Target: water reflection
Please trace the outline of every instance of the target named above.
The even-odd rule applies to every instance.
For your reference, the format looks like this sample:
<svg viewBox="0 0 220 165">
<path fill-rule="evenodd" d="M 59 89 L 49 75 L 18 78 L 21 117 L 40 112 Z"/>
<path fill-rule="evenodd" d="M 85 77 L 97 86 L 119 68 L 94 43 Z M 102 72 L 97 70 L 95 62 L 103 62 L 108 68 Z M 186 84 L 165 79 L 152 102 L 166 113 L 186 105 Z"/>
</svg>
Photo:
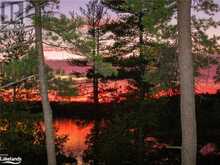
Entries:
<svg viewBox="0 0 220 165">
<path fill-rule="evenodd" d="M 82 160 L 81 159 L 83 151 L 87 148 L 85 141 L 88 134 L 91 130 L 93 126 L 93 124 L 92 122 L 86 123 L 84 121 L 71 119 L 56 119 L 54 123 L 54 125 L 57 130 L 57 135 L 60 136 L 66 135 L 69 137 L 64 145 L 64 152 L 68 155 L 72 155 L 77 158 L 78 162 L 78 164 L 82 164 Z"/>
</svg>

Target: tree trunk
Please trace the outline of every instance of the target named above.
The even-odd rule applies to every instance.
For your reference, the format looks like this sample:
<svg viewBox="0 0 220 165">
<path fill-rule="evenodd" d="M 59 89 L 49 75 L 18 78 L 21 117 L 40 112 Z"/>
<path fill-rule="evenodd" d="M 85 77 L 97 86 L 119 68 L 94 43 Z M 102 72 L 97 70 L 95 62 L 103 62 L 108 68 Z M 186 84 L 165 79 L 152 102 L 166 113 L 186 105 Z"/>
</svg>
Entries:
<svg viewBox="0 0 220 165">
<path fill-rule="evenodd" d="M 96 106 L 99 104 L 99 99 L 98 92 L 99 94 L 98 87 L 98 79 L 96 75 L 94 75 L 93 80 L 93 93 L 94 97 L 93 95 L 94 99 L 94 102 Z"/>
<path fill-rule="evenodd" d="M 16 106 L 17 102 L 16 104 L 17 98 L 16 100 L 17 96 L 17 89 L 16 85 L 14 86 L 13 87 L 13 101 L 12 99 L 13 103 L 13 112 L 14 114 L 16 110 Z"/>
<path fill-rule="evenodd" d="M 95 23 L 93 26 L 93 37 L 92 35 L 94 44 L 93 53 L 93 73 L 94 71 L 93 78 L 93 97 L 94 105 L 95 103 L 97 109 L 99 102 L 99 97 L 98 84 L 98 80 L 96 68 L 96 61 L 95 57 L 98 55 L 99 51 L 99 33 L 97 29 L 95 27 Z"/>
<path fill-rule="evenodd" d="M 196 120 L 195 105 L 194 86 L 193 67 L 192 50 L 191 27 L 191 0 L 178 0 L 177 8 L 178 8 L 178 40 L 179 62 L 180 80 L 181 102 L 181 118 L 182 140 L 182 149 L 181 153 L 182 161 L 182 165 L 196 165 L 197 143 L 197 137 Z"/>
<path fill-rule="evenodd" d="M 138 24 L 139 30 L 139 52 L 140 64 L 139 68 L 140 72 L 139 92 L 139 116 L 141 116 L 143 109 L 143 105 L 145 97 L 145 82 L 143 81 L 143 77 L 145 73 L 144 52 L 143 54 L 143 50 L 144 43 L 143 34 L 144 30 L 143 23 L 143 16 L 144 16 L 142 11 L 141 11 L 138 16 L 138 20 L 139 20 Z M 144 130 L 141 119 L 140 121 L 138 131 L 138 165 L 144 165 L 144 158 L 145 154 L 144 152 L 145 148 L 144 137 Z"/>
<path fill-rule="evenodd" d="M 48 92 L 47 77 L 45 71 L 44 54 L 43 50 L 42 37 L 42 29 L 41 10 L 40 6 L 36 5 L 35 6 L 35 25 L 36 49 L 38 57 L 39 63 L 39 71 L 40 89 L 40 93 L 42 102 L 44 118 L 45 131 L 46 135 L 46 143 L 47 151 L 48 165 L 56 165 L 56 155 L 55 150 L 54 135 L 53 126 L 52 115 L 52 111 L 51 107 L 49 103 L 48 96 Z"/>
<path fill-rule="evenodd" d="M 17 85 L 13 86 L 13 100 L 14 108 L 17 108 L 14 106 L 16 105 L 16 101 L 17 93 L 16 86 Z M 16 109 L 14 109 L 14 110 L 15 110 Z"/>
</svg>

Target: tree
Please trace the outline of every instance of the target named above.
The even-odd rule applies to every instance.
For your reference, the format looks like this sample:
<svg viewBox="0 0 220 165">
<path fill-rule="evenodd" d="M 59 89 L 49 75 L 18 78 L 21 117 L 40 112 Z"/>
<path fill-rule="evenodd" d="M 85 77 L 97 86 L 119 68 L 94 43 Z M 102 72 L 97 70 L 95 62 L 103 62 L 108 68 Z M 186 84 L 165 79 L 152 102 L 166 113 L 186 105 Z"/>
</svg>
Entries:
<svg viewBox="0 0 220 165">
<path fill-rule="evenodd" d="M 29 55 L 24 56 L 20 59 L 12 59 L 7 63 L 5 63 L 2 67 L 3 71 L 2 76 L 2 84 L 3 84 L 0 88 L 3 89 L 13 88 L 13 102 L 15 103 L 17 100 L 17 94 L 21 88 L 29 89 L 34 87 L 36 84 L 33 80 L 33 78 L 35 78 L 37 74 L 37 60 L 33 54 L 33 50 L 31 51 Z"/>
<path fill-rule="evenodd" d="M 161 26 L 165 25 L 166 22 L 169 21 L 173 13 L 174 12 L 167 7 L 172 1 L 168 2 L 163 0 L 151 1 L 144 1 L 138 0 L 132 1 L 128 0 L 124 1 L 104 0 L 103 2 L 106 6 L 115 11 L 124 14 L 117 22 L 113 22 L 112 26 L 110 28 L 116 36 L 116 41 L 112 48 L 114 52 L 111 52 L 120 59 L 120 58 L 125 61 L 129 61 L 126 59 L 130 59 L 130 63 L 133 62 L 130 66 L 124 66 L 128 68 L 128 67 L 132 66 L 134 68 L 129 69 L 134 71 L 137 75 L 132 78 L 135 80 L 136 84 L 139 89 L 139 93 L 138 95 L 140 100 L 144 99 L 146 93 L 149 93 L 150 89 L 149 72 L 151 67 L 158 68 L 157 58 L 159 58 L 160 50 L 161 46 L 168 44 L 161 39 L 159 39 L 161 36 L 160 32 Z M 122 57 L 128 54 L 128 58 L 124 58 Z M 152 54 L 156 55 L 155 58 Z M 128 15 L 125 13 L 129 13 Z"/>
<path fill-rule="evenodd" d="M 33 75 L 35 71 L 35 66 L 34 64 L 35 62 L 33 58 L 28 56 L 30 53 L 31 55 L 32 47 L 30 46 L 33 42 L 33 36 L 32 34 L 33 30 L 27 29 L 25 29 L 24 25 L 20 24 L 17 24 L 13 25 L 7 25 L 2 28 L 2 33 L 0 33 L 0 42 L 2 46 L 0 50 L 3 56 L 3 58 L 1 62 L 1 72 L 2 80 L 1 85 L 18 81 L 23 78 Z M 15 103 L 18 84 L 14 83 L 15 84 L 9 87 L 13 87 L 13 103 L 14 101 Z M 26 63 L 31 63 L 29 64 L 23 65 Z"/>
<path fill-rule="evenodd" d="M 87 25 L 88 27 L 88 34 L 91 35 L 93 44 L 92 45 L 92 52 L 91 56 L 92 62 L 92 68 L 93 86 L 93 99 L 95 104 L 98 105 L 99 101 L 99 81 L 100 73 L 98 72 L 101 58 L 100 48 L 100 44 L 101 28 L 102 26 L 107 24 L 108 22 L 107 11 L 103 4 L 98 0 L 90 0 L 86 6 L 86 9 L 80 8 L 81 12 L 85 18 L 86 27 Z"/>
<path fill-rule="evenodd" d="M 107 0 L 103 2 L 108 7 L 119 13 L 126 13 L 123 17 L 110 25 L 110 27 L 115 36 L 116 41 L 112 48 L 113 54 L 116 60 L 113 65 L 119 63 L 119 67 L 127 69 L 125 73 L 126 78 L 133 78 L 137 84 L 141 84 L 138 82 L 145 82 L 147 96 L 149 96 L 150 90 L 159 85 L 160 87 L 168 78 L 167 88 L 174 87 L 170 84 L 173 83 L 178 90 L 179 82 L 180 84 L 176 56 L 177 58 L 177 28 L 176 24 L 167 25 L 170 23 L 170 19 L 166 19 L 162 23 L 157 20 L 154 25 L 150 20 L 144 20 L 150 18 L 150 13 L 145 19 L 138 19 L 138 8 L 131 8 L 137 5 L 137 1 L 113 0 Z M 194 64 L 196 69 L 206 65 L 206 54 L 210 53 L 217 50 L 216 38 L 210 40 L 206 33 L 206 30 L 213 26 L 213 27 L 217 26 L 218 22 L 216 22 L 211 19 L 198 19 L 198 17 L 192 16 L 192 24 L 193 29 L 192 33 L 193 43 L 193 55 L 196 60 Z M 117 149 L 117 144 L 121 145 L 128 136 L 126 134 L 124 140 L 121 133 L 124 131 L 123 124 L 117 124 L 113 125 L 118 129 L 112 139 L 111 132 L 103 138 L 102 135 L 106 133 L 109 127 L 104 124 L 104 131 L 97 136 L 92 133 L 89 137 L 88 143 L 90 144 L 87 155 L 89 156 L 93 155 L 99 157 L 103 156 L 102 159 L 106 160 L 110 165 L 115 163 L 109 163 L 110 160 L 119 159 L 119 154 L 115 153 L 111 155 L 111 153 Z M 217 6 L 210 1 L 206 1 L 204 0 L 192 7 L 193 9 L 197 8 L 197 11 L 205 11 L 205 13 L 212 13 L 218 10 Z M 146 129 L 141 128 L 141 125 L 146 118 L 140 112 L 138 118 L 135 114 L 136 120 L 135 131 L 142 129 L 142 133 L 139 133 L 139 144 L 140 148 L 144 146 L 143 139 L 146 135 Z M 143 156 L 143 152 L 135 150 L 139 155 L 139 162 L 134 164 L 141 164 L 144 160 L 140 157 Z M 137 98 L 144 98 L 141 86 L 136 85 L 139 87 L 138 96 L 142 96 Z M 129 59 L 123 58 L 123 56 L 133 53 L 135 56 Z M 167 5 L 175 10 L 176 10 L 176 2 Z M 143 61 L 139 58 L 141 53 L 143 53 L 145 57 Z M 143 33 L 143 42 L 140 42 L 142 37 L 136 37 L 141 34 L 140 31 Z M 146 64 L 144 69 L 139 69 L 142 63 Z M 144 79 L 139 75 L 143 75 L 143 71 L 145 68 Z M 102 149 L 104 145 L 108 145 L 107 149 Z M 140 25 L 144 25 L 144 30 L 141 30 Z M 122 61 L 124 65 L 126 60 L 126 67 L 122 66 L 121 67 Z M 160 71 L 162 71 L 165 78 L 160 75 Z M 134 67 L 133 75 L 129 74 Z M 147 104 L 147 112 L 151 107 Z M 161 13 L 158 9 L 155 14 Z M 149 99 L 145 98 L 144 102 L 149 101 Z M 149 1 L 143 1 L 149 5 Z M 95 150 L 100 148 L 103 151 Z M 142 52 L 140 49 L 144 45 Z M 134 108 L 128 107 L 134 110 L 138 106 Z M 137 138 L 133 141 L 137 143 Z M 155 9 L 153 6 L 149 9 Z M 118 61 L 117 57 L 121 57 Z M 121 73 L 119 70 L 119 74 L 121 77 Z M 174 15 L 171 10 L 171 15 Z M 164 110 L 162 107 L 161 112 Z M 134 11 L 131 9 L 137 9 Z M 157 81 L 159 77 L 160 81 Z M 141 91 L 142 95 L 139 95 Z M 166 11 L 161 10 L 166 13 Z M 116 149 L 111 149 L 115 147 Z"/>
<path fill-rule="evenodd" d="M 160 25 L 164 22 L 170 19 L 170 17 L 172 14 L 172 10 L 170 11 L 168 7 L 169 3 L 163 0 L 151 1 L 143 1 L 139 0 L 131 1 L 132 0 L 120 1 L 107 0 L 102 2 L 112 9 L 122 13 L 129 13 L 129 16 L 125 15 L 124 19 L 121 24 L 124 29 L 121 29 L 122 34 L 119 34 L 119 36 L 125 34 L 124 37 L 126 39 L 121 42 L 128 48 L 123 52 L 123 56 L 126 51 L 129 51 L 135 54 L 134 59 L 135 60 L 132 67 L 135 73 L 133 79 L 135 80 L 135 84 L 138 88 L 138 99 L 139 103 L 138 108 L 139 113 L 137 116 L 139 119 L 137 127 L 138 137 L 137 141 L 138 145 L 138 165 L 144 165 L 145 150 L 144 137 L 144 121 L 142 117 L 143 109 L 146 100 L 146 93 L 149 94 L 151 89 L 160 82 L 152 82 L 151 76 L 157 72 L 152 71 L 152 68 L 158 68 L 157 64 L 154 60 L 157 58 L 151 56 L 155 50 L 154 48 L 159 47 L 163 44 L 157 40 L 152 42 L 152 37 L 158 38 L 158 33 Z M 117 25 L 114 25 L 113 29 L 118 29 Z M 116 43 L 119 43 L 119 48 L 121 47 L 119 42 L 117 40 Z M 128 39 L 130 36 L 131 40 Z M 131 46 L 126 46 L 130 44 Z"/>
<path fill-rule="evenodd" d="M 52 83 L 51 84 L 53 89 L 59 89 L 62 94 L 69 90 L 68 92 L 70 93 L 69 86 L 71 86 L 70 81 L 64 81 L 58 78 L 58 80 L 52 76 L 48 77 L 48 73 L 49 69 L 45 66 L 44 59 L 43 44 L 42 33 L 43 24 L 42 20 L 45 15 L 45 7 L 51 4 L 56 3 L 56 1 L 38 0 L 30 0 L 29 3 L 30 3 L 26 9 L 27 13 L 34 8 L 35 10 L 34 17 L 31 13 L 34 28 L 35 32 L 35 36 L 30 32 L 28 28 L 23 25 L 19 29 L 17 26 L 12 29 L 8 29 L 5 33 L 1 34 L 0 42 L 3 43 L 3 48 L 0 52 L 4 53 L 4 61 L 6 63 L 3 67 L 3 81 L 4 85 L 0 87 L 1 88 L 7 88 L 14 87 L 16 92 L 16 86 L 24 83 L 27 84 L 27 78 L 29 78 L 36 74 L 37 76 L 37 64 L 38 66 L 38 71 L 40 91 L 43 108 L 44 119 L 46 138 L 44 138 L 46 142 L 47 156 L 48 165 L 56 165 L 56 157 L 53 126 L 52 117 L 52 110 L 49 103 L 48 96 L 48 78 L 50 78 Z M 35 43 L 35 49 L 32 49 L 33 40 Z M 14 98 L 16 98 L 16 93 L 14 93 Z M 62 88 L 65 84 L 65 89 Z"/>
<path fill-rule="evenodd" d="M 33 6 L 35 10 L 34 21 L 35 35 L 36 53 L 38 56 L 38 66 L 39 72 L 40 90 L 41 100 L 43 109 L 46 138 L 47 155 L 48 161 L 48 165 L 56 165 L 56 156 L 54 138 L 53 124 L 52 111 L 49 101 L 48 96 L 48 90 L 47 77 L 45 71 L 44 53 L 43 48 L 42 29 L 42 8 L 45 4 L 48 1 L 42 1 L 39 0 L 35 1 L 31 1 Z"/>
<path fill-rule="evenodd" d="M 195 104 L 194 87 L 193 68 L 192 49 L 191 26 L 191 0 L 177 0 L 177 7 L 178 17 L 177 16 L 178 23 L 178 44 L 179 58 L 180 80 L 181 103 L 181 119 L 182 141 L 181 155 L 182 157 L 182 165 L 196 165 L 197 143 L 197 136 L 196 119 Z"/>
<path fill-rule="evenodd" d="M 107 78 L 118 73 L 116 71 L 112 66 L 110 62 L 105 62 L 105 58 L 103 54 L 103 46 L 101 42 L 103 38 L 104 33 L 101 28 L 106 24 L 107 24 L 109 20 L 107 16 L 107 12 L 103 5 L 101 4 L 99 0 L 92 0 L 87 3 L 86 9 L 80 8 L 82 16 L 76 16 L 72 11 L 70 17 L 64 16 L 66 15 L 61 14 L 59 18 L 57 17 L 44 17 L 44 27 L 47 31 L 47 44 L 53 46 L 61 47 L 66 49 L 66 50 L 74 52 L 86 57 L 87 61 L 86 64 L 91 65 L 92 69 L 88 72 L 87 77 L 92 79 L 93 87 L 93 100 L 96 105 L 100 104 L 99 103 L 99 80 L 102 78 Z M 70 60 L 70 64 L 77 65 L 77 64 L 82 65 L 86 65 L 79 61 L 72 59 L 74 60 Z M 86 32 L 82 32 L 81 28 L 87 27 Z"/>
<path fill-rule="evenodd" d="M 6 63 L 10 62 L 10 60 L 12 60 L 16 59 L 16 60 L 20 59 L 29 53 L 31 46 L 30 46 L 33 42 L 33 33 L 32 35 L 33 30 L 29 28 L 27 30 L 23 24 L 21 24 L 7 25 L 7 24 L 1 29 L 0 34 L 0 39 L 1 49 L 0 51 L 4 57 L 3 62 Z"/>
<path fill-rule="evenodd" d="M 218 48 L 216 43 L 217 37 L 209 38 L 205 31 L 211 27 L 217 27 L 219 23 L 214 21 L 210 18 L 206 19 L 200 19 L 196 16 L 192 16 L 192 24 L 194 29 L 191 31 L 193 40 L 193 54 L 195 57 L 196 64 L 192 64 L 197 66 L 197 68 L 205 65 L 206 55 L 207 54 L 215 52 Z M 145 26 L 144 32 L 138 25 L 140 32 L 143 31 L 145 35 L 144 39 L 145 39 L 144 43 L 145 47 L 149 45 L 151 51 L 154 47 L 152 43 L 153 42 L 149 42 L 150 39 L 159 37 L 161 41 L 157 41 L 158 44 L 162 41 L 167 41 L 169 42 L 164 42 L 164 51 L 170 51 L 174 55 L 171 63 L 174 67 L 177 61 L 173 60 L 175 57 L 177 44 L 176 46 L 175 42 L 177 39 L 177 31 L 175 25 L 167 26 L 167 23 L 171 20 L 165 18 L 165 23 L 158 27 L 159 21 L 156 19 L 160 12 L 156 11 L 156 13 L 153 18 L 148 15 L 148 19 L 142 21 Z M 162 85 L 163 83 L 157 81 L 158 78 L 163 81 L 166 79 L 160 79 L 163 77 L 158 77 L 158 72 L 156 71 L 153 77 L 156 77 L 156 84 L 150 73 L 154 72 L 155 67 L 160 69 L 166 67 L 166 63 L 161 63 L 161 59 L 166 58 L 167 52 L 158 51 L 158 46 L 156 53 L 149 53 L 146 48 L 144 49 L 147 54 L 146 58 L 144 60 L 146 63 L 145 68 L 149 67 L 150 69 L 146 69 L 145 75 L 144 76 L 145 80 L 148 84 L 144 90 L 148 91 L 155 84 Z M 141 5 L 138 5 L 138 1 L 115 1 L 107 0 L 103 2 L 111 8 L 121 13 L 126 12 L 130 14 L 131 13 L 135 16 L 132 11 L 135 6 L 137 10 Z M 213 1 L 200 1 L 194 6 L 191 7 L 197 11 L 202 11 L 209 15 L 213 14 L 214 12 L 218 11 L 218 5 L 214 4 Z M 166 6 L 170 8 L 176 9 L 176 1 L 165 1 L 169 3 Z M 159 27 L 162 34 L 151 36 L 152 28 L 156 28 L 152 30 L 154 33 L 157 28 Z M 122 26 L 125 30 L 118 30 L 119 28 L 115 29 L 120 32 L 119 36 L 128 30 L 130 24 L 126 26 Z M 178 78 L 178 74 L 174 74 L 173 79 L 177 87 L 179 83 Z M 160 60 L 159 66 L 155 65 L 151 66 L 151 60 L 155 64 L 155 60 L 156 61 Z M 118 42 L 115 48 L 121 49 L 122 45 Z M 133 19 L 127 19 L 126 23 L 131 22 L 136 19 L 133 16 Z M 149 6 L 152 3 L 148 0 L 146 6 Z M 143 75 L 145 69 L 140 69 L 142 74 L 138 74 Z M 163 12 L 170 11 L 163 8 L 161 8 Z M 143 44 L 140 39 L 143 37 L 139 37 L 139 43 Z M 154 22 L 155 20 L 157 26 L 152 26 Z M 174 71 L 178 73 L 176 69 L 172 69 L 171 73 Z M 146 35 L 150 36 L 147 42 Z M 167 40 L 173 41 L 174 44 L 172 44 Z M 144 79 L 140 78 L 140 82 L 143 82 Z M 139 20 L 141 20 L 141 15 L 139 15 Z M 128 2 L 129 2 L 129 5 L 124 5 Z M 173 15 L 173 11 L 169 14 Z M 169 83 L 167 87 L 171 87 Z M 147 7 L 144 8 L 150 11 Z M 130 48 L 126 50 L 131 51 Z M 143 97 L 143 90 L 141 90 Z M 143 51 L 139 51 L 140 54 Z M 162 70 L 163 73 L 166 70 Z M 164 4 L 162 3 L 156 3 L 159 4 Z M 157 32 L 153 34 L 158 34 Z M 166 35 L 169 34 L 169 37 Z M 126 53 L 125 51 L 122 53 Z"/>
</svg>

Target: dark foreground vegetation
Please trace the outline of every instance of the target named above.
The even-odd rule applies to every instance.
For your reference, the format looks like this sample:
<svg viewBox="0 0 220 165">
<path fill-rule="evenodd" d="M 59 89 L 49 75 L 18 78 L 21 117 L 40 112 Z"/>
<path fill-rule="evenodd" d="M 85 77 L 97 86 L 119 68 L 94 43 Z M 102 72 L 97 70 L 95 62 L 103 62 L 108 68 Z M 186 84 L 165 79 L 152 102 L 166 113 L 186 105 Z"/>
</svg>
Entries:
<svg viewBox="0 0 220 165">
<path fill-rule="evenodd" d="M 100 104 L 97 110 L 95 105 L 87 103 L 74 103 L 70 104 L 56 103 L 52 103 L 54 114 L 54 118 L 62 118 L 77 119 L 85 123 L 93 121 L 94 126 L 87 139 L 88 148 L 84 153 L 84 161 L 89 162 L 104 163 L 108 165 L 116 164 L 120 165 L 129 164 L 135 165 L 138 160 L 138 146 L 139 142 L 137 128 L 142 126 L 143 130 L 145 156 L 144 160 L 146 164 L 155 165 L 180 165 L 180 154 L 181 138 L 180 123 L 179 96 L 163 97 L 159 99 L 145 101 L 143 110 L 141 113 L 137 110 L 138 102 L 128 100 L 120 103 Z M 2 102 L 0 115 L 1 119 L 1 133 L 0 140 L 1 148 L 1 153 L 7 153 L 11 155 L 18 155 L 23 158 L 23 164 L 47 164 L 45 145 L 45 137 L 43 129 L 39 126 L 39 122 L 42 121 L 42 112 L 40 103 L 23 103 L 19 102 L 12 104 Z M 196 97 L 198 132 L 198 165 L 218 165 L 220 162 L 220 152 L 217 147 L 220 146 L 220 127 L 219 122 L 220 118 L 219 105 L 220 94 L 214 95 L 200 95 Z M 63 151 L 63 144 L 67 141 L 67 136 L 60 137 L 56 136 L 56 148 L 58 164 L 61 164 L 66 161 L 75 161 L 75 158 L 68 158 Z M 208 144 L 214 144 L 214 150 L 208 149 L 202 154 L 201 149 Z M 14 109 L 16 106 L 16 112 Z"/>
<path fill-rule="evenodd" d="M 13 92 L 12 105 L 1 103 L 1 123 L 0 152 L 12 155 L 18 154 L 24 158 L 23 164 L 44 164 L 55 165 L 69 161 L 75 161 L 64 156 L 63 146 L 67 137 L 58 137 L 55 133 L 53 126 L 53 111 L 56 117 L 73 118 L 83 121 L 86 125 L 92 119 L 94 127 L 86 141 L 88 148 L 85 152 L 83 158 L 88 165 L 123 165 L 127 164 L 140 165 L 150 164 L 155 165 L 163 164 L 172 165 L 180 164 L 180 150 L 181 152 L 181 165 L 195 165 L 198 158 L 198 165 L 219 164 L 219 152 L 217 148 L 219 141 L 218 111 L 219 103 L 219 95 L 209 95 L 197 96 L 196 101 L 194 91 L 199 85 L 193 81 L 204 77 L 202 69 L 211 69 L 214 65 L 216 69 L 215 73 L 207 73 L 207 86 L 211 75 L 213 81 L 219 82 L 220 68 L 218 55 L 220 51 L 219 43 L 220 35 L 209 33 L 214 29 L 219 28 L 220 22 L 213 17 L 220 12 L 219 2 L 212 0 L 91 0 L 83 7 L 79 9 L 80 14 L 71 11 L 68 15 L 57 12 L 60 0 L 28 0 L 24 7 L 25 15 L 19 12 L 16 22 L 11 18 L 7 25 L 0 28 L 0 53 L 1 57 L 0 76 L 0 89 L 4 94 L 8 89 Z M 75 94 L 75 78 L 91 79 L 92 97 L 94 105 L 90 104 L 85 105 L 77 103 L 72 105 L 52 103 L 52 108 L 48 97 L 50 90 L 56 91 L 64 96 Z M 64 68 L 56 72 L 45 65 L 46 47 L 53 48 L 58 48 L 84 57 L 82 61 L 77 57 L 69 60 L 70 65 L 91 68 L 83 73 L 77 73 L 78 68 L 72 73 L 67 75 Z M 102 92 L 100 86 L 103 80 L 126 80 L 134 89 L 121 90 L 118 86 L 119 94 L 132 92 L 135 96 L 119 104 L 103 105 L 100 101 Z M 22 103 L 17 100 L 18 91 L 23 89 L 32 92 L 37 89 L 41 97 L 41 103 Z M 181 98 L 175 96 L 157 99 L 149 98 L 159 91 L 167 91 L 168 89 L 177 90 Z M 117 96 L 113 94 L 113 100 L 119 101 Z M 76 1 L 70 1 L 74 6 Z M 4 95 L 3 101 L 8 98 Z"/>
</svg>

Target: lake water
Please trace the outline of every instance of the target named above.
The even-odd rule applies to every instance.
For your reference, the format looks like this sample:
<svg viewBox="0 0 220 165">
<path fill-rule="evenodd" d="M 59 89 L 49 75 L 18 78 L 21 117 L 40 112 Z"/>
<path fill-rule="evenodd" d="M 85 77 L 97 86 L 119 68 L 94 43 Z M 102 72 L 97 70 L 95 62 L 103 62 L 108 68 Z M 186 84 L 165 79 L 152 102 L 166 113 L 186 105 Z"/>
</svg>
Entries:
<svg viewBox="0 0 220 165">
<path fill-rule="evenodd" d="M 75 119 L 55 119 L 54 124 L 54 125 L 57 130 L 57 134 L 58 136 L 67 135 L 68 137 L 67 141 L 66 142 L 64 145 L 64 152 L 68 155 L 74 155 L 78 162 L 78 165 L 82 165 L 83 164 L 82 160 L 82 156 L 83 152 L 87 147 L 87 146 L 85 143 L 87 135 L 89 134 L 93 126 L 93 124 L 92 122 L 86 123 L 82 121 Z"/>
</svg>

